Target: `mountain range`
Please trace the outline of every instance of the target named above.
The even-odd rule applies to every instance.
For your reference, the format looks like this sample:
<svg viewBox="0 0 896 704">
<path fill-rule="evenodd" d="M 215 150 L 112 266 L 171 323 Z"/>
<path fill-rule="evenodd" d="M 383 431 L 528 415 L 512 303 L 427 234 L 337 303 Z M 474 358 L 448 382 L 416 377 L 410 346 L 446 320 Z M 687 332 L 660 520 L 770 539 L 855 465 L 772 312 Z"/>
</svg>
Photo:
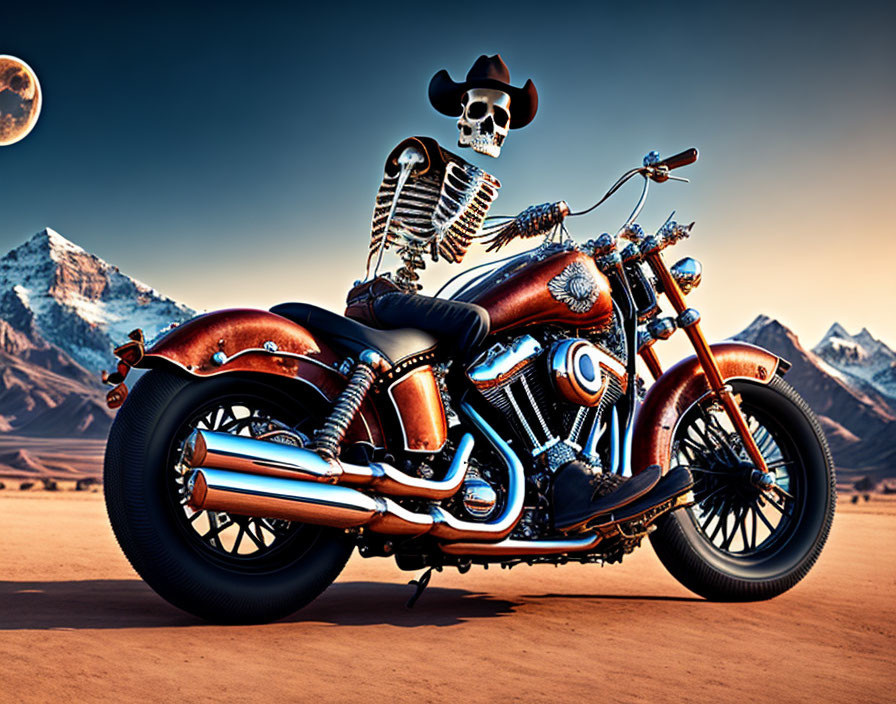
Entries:
<svg viewBox="0 0 896 704">
<path fill-rule="evenodd" d="M 141 326 L 149 337 L 172 322 L 180 322 L 193 316 L 195 311 L 163 295 L 47 228 L 0 258 L 0 433 L 12 433 L 19 436 L 105 438 L 113 415 L 106 406 L 99 376 L 100 369 L 114 367 L 113 348 L 127 340 L 128 331 Z"/>
<path fill-rule="evenodd" d="M 113 414 L 106 407 L 98 371 L 113 366 L 112 348 L 126 340 L 128 332 L 139 326 L 149 339 L 171 323 L 187 320 L 196 312 L 141 283 L 47 227 L 0 259 L 0 451 L 3 437 L 54 438 L 105 439 Z M 896 475 L 896 449 L 890 439 L 896 430 L 896 353 L 865 329 L 853 336 L 836 322 L 813 349 L 804 349 L 793 330 L 762 314 L 733 338 L 760 345 L 787 359 L 793 366 L 784 378 L 798 390 L 819 416 L 839 467 L 880 476 Z M 0 465 L 25 472 L 40 471 L 40 460 L 14 446 L 10 452 L 0 452 Z"/>
<path fill-rule="evenodd" d="M 864 329 L 853 337 L 836 322 L 812 350 L 805 349 L 791 330 L 775 320 L 761 314 L 744 330 L 733 337 L 763 347 L 788 360 L 793 365 L 784 377 L 803 397 L 819 417 L 828 439 L 838 468 L 870 472 L 882 476 L 888 472 L 896 476 L 896 450 L 890 434 L 896 432 L 896 398 L 888 381 L 893 380 L 896 354 Z"/>
</svg>

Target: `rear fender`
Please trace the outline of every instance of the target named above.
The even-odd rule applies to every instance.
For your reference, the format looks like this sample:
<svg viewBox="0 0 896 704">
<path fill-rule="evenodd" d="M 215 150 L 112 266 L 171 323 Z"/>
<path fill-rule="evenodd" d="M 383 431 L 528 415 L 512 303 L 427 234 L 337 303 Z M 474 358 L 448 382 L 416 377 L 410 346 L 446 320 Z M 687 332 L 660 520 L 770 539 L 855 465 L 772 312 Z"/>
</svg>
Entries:
<svg viewBox="0 0 896 704">
<path fill-rule="evenodd" d="M 250 309 L 228 309 L 198 316 L 172 330 L 145 350 L 141 359 L 133 366 L 143 368 L 174 366 L 194 376 L 207 377 L 230 373 L 257 373 L 276 376 L 303 383 L 328 402 L 333 402 L 347 384 L 347 378 L 334 367 L 342 359 L 322 340 L 303 327 L 283 317 L 267 311 Z M 346 442 L 367 442 L 376 447 L 384 447 L 384 438 L 378 414 L 368 398 L 346 434 Z"/>
<path fill-rule="evenodd" d="M 680 418 L 691 405 L 711 391 L 699 362 L 694 355 L 679 362 L 664 373 L 650 388 L 638 412 L 633 435 L 632 470 L 635 475 L 651 465 L 658 465 L 664 473 L 670 468 L 672 439 Z M 791 366 L 785 360 L 760 347 L 740 342 L 722 342 L 710 346 L 725 380 L 747 379 L 766 385 L 775 373 L 782 374 Z"/>
</svg>

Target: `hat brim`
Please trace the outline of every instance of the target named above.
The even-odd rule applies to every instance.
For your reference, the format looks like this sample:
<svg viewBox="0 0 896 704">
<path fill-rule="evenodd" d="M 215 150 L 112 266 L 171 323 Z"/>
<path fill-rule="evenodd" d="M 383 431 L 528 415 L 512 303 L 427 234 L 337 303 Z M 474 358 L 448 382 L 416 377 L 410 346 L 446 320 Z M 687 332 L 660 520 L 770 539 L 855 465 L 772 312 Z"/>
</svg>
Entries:
<svg viewBox="0 0 896 704">
<path fill-rule="evenodd" d="M 475 79 L 459 83 L 453 81 L 447 71 L 443 69 L 434 75 L 430 82 L 428 91 L 430 102 L 437 111 L 448 116 L 457 117 L 462 114 L 461 99 L 464 93 L 473 88 L 489 88 L 503 91 L 510 96 L 510 129 L 518 129 L 526 126 L 534 119 L 538 106 L 537 89 L 530 78 L 521 89 L 494 79 Z"/>
</svg>

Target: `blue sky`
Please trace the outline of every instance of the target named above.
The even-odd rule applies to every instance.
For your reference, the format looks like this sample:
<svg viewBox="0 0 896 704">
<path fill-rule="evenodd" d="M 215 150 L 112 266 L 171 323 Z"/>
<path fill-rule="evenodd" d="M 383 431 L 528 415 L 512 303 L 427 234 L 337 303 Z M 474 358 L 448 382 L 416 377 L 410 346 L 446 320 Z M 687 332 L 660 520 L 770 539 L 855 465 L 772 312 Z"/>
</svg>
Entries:
<svg viewBox="0 0 896 704">
<path fill-rule="evenodd" d="M 45 101 L 39 124 L 24 141 L 1 149 L 0 250 L 5 251 L 47 225 L 163 292 L 200 309 L 239 305 L 265 307 L 287 299 L 310 300 L 338 308 L 350 283 L 362 274 L 372 203 L 387 152 L 412 133 L 433 136 L 451 150 L 456 140 L 455 122 L 436 113 L 425 98 L 428 80 L 441 67 L 460 80 L 478 54 L 502 54 L 517 85 L 532 77 L 540 93 L 540 111 L 532 125 L 510 134 L 500 159 L 463 155 L 502 179 L 503 187 L 493 212 L 513 214 L 529 204 L 564 198 L 576 209 L 590 205 L 617 176 L 653 148 L 667 154 L 695 145 L 701 150 L 701 162 L 687 170 L 692 183 L 657 187 L 640 222 L 650 230 L 672 210 L 697 223 L 691 240 L 672 256 L 696 255 L 705 265 L 704 285 L 692 295 L 712 338 L 730 335 L 761 312 L 778 317 L 812 344 L 835 318 L 853 331 L 863 326 L 896 344 L 893 193 L 896 152 L 896 16 L 891 3 L 551 3 L 330 4 L 310 10 L 296 3 L 117 6 L 35 3 L 23 10 L 4 10 L 0 51 L 24 58 L 41 77 Z M 591 216 L 568 223 L 579 240 L 616 228 L 637 196 L 634 185 Z M 457 271 L 444 264 L 429 273 L 432 285 Z"/>
</svg>

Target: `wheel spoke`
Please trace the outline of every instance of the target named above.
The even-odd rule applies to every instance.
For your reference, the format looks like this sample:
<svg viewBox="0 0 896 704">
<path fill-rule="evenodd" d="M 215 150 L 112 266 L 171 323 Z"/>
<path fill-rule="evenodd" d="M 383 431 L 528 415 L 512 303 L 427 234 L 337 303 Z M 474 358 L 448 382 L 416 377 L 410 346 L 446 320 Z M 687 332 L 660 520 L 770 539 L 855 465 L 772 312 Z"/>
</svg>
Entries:
<svg viewBox="0 0 896 704">
<path fill-rule="evenodd" d="M 238 554 L 239 549 L 243 536 L 246 532 L 246 526 L 241 523 L 240 528 L 233 545 L 231 552 L 234 554 Z"/>
<path fill-rule="evenodd" d="M 771 534 L 775 531 L 775 529 L 763 512 L 760 505 L 759 505 L 758 501 L 754 501 L 755 512 L 763 522 Z"/>
<path fill-rule="evenodd" d="M 727 504 L 727 500 L 723 499 L 720 505 L 719 516 L 719 520 L 709 538 L 710 542 L 714 542 L 717 535 L 727 521 L 727 513 L 726 508 Z"/>
<path fill-rule="evenodd" d="M 698 453 L 702 457 L 706 457 L 707 453 L 707 449 L 696 442 L 690 438 L 685 437 L 681 439 L 680 443 L 692 451 Z"/>
<path fill-rule="evenodd" d="M 264 549 L 266 546 L 264 542 L 254 535 L 251 530 L 247 530 L 246 533 L 249 537 L 256 545 L 259 548 Z"/>
<path fill-rule="evenodd" d="M 756 550 L 757 530 L 757 519 L 756 514 L 757 510 L 755 505 L 751 505 L 750 510 L 752 517 L 752 526 L 751 535 L 750 550 Z"/>
<path fill-rule="evenodd" d="M 700 502 L 701 504 L 717 494 L 721 491 L 726 488 L 724 485 L 718 487 L 705 496 L 701 497 Z"/>
<path fill-rule="evenodd" d="M 718 514 L 719 508 L 719 504 L 715 504 L 712 509 L 708 514 L 701 526 L 701 528 L 705 533 L 709 525 L 714 517 Z"/>
<path fill-rule="evenodd" d="M 767 494 L 763 497 L 767 502 L 777 510 L 784 516 L 789 515 L 789 511 L 785 507 L 781 505 L 773 498 Z"/>
<path fill-rule="evenodd" d="M 746 507 L 743 507 L 741 511 L 740 521 L 739 525 L 742 539 L 743 543 L 742 551 L 747 551 L 749 548 L 748 543 L 748 539 L 746 527 L 746 523 L 748 511 Z"/>
<path fill-rule="evenodd" d="M 737 532 L 737 526 L 739 510 L 736 506 L 734 509 L 734 523 L 730 534 L 728 534 L 727 527 L 727 514 L 726 516 L 725 527 L 723 528 L 724 540 L 721 549 L 726 551 L 730 548 L 731 543 Z"/>
</svg>

